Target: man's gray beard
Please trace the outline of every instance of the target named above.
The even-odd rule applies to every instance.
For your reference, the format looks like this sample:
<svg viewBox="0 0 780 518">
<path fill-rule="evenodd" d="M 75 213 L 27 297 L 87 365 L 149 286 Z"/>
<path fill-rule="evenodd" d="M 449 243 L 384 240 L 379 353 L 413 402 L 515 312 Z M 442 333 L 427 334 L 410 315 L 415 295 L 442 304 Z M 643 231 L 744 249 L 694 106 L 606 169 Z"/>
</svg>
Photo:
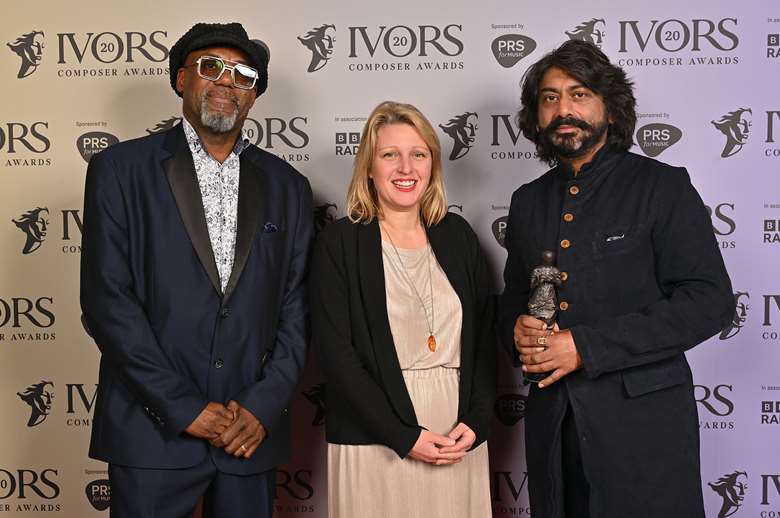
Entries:
<svg viewBox="0 0 780 518">
<path fill-rule="evenodd" d="M 208 99 L 206 95 L 203 95 L 201 103 L 201 124 L 205 127 L 217 133 L 226 133 L 234 129 L 237 121 L 238 113 L 238 107 L 235 107 L 231 114 L 225 114 L 217 112 L 210 112 L 208 105 Z"/>
<path fill-rule="evenodd" d="M 609 121 L 603 120 L 581 139 L 574 137 L 563 137 L 556 142 L 554 136 L 550 136 L 550 144 L 558 158 L 571 159 L 577 158 L 585 155 L 598 144 L 602 137 L 607 132 L 609 125 Z"/>
</svg>

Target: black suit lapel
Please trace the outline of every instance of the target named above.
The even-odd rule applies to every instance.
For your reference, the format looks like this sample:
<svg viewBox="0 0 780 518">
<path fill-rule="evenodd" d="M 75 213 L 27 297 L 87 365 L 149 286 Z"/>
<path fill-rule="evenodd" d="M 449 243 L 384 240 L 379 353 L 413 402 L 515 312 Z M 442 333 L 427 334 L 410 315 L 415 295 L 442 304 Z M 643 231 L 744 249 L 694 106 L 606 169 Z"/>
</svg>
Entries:
<svg viewBox="0 0 780 518">
<path fill-rule="evenodd" d="M 237 230 L 233 268 L 225 290 L 225 302 L 231 296 L 246 265 L 258 224 L 261 207 L 263 189 L 261 184 L 262 172 L 252 161 L 246 158 L 247 152 L 240 154 L 240 166 L 239 189 L 237 213 Z"/>
<path fill-rule="evenodd" d="M 399 417 L 408 425 L 416 424 L 415 412 L 404 381 L 394 343 L 387 314 L 385 282 L 381 246 L 381 236 L 377 219 L 367 224 L 357 224 L 357 240 L 358 264 L 361 293 L 370 331 L 379 373 L 392 405 Z"/>
<path fill-rule="evenodd" d="M 216 291 L 221 294 L 221 285 L 209 236 L 201 194 L 190 149 L 187 144 L 183 129 L 180 124 L 168 133 L 165 146 L 172 156 L 162 163 L 172 190 L 178 209 L 187 232 L 198 257 Z"/>
</svg>

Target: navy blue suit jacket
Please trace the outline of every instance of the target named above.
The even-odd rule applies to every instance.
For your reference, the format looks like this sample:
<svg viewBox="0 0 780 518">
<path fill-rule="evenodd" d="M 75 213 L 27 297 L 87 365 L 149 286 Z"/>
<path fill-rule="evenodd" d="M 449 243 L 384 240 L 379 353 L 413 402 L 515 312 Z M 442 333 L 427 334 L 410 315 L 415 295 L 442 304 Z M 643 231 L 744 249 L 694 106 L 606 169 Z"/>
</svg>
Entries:
<svg viewBox="0 0 780 518">
<path fill-rule="evenodd" d="M 86 323 L 102 354 L 89 456 L 111 463 L 142 468 L 183 468 L 195 465 L 211 455 L 220 471 L 238 474 L 259 473 L 286 461 L 289 450 L 289 417 L 287 407 L 304 362 L 308 335 L 305 277 L 313 230 L 311 191 L 308 181 L 284 161 L 252 145 L 241 154 L 235 263 L 227 287 L 222 293 L 209 237 L 193 160 L 180 125 L 168 131 L 118 144 L 91 158 L 86 181 L 81 272 L 81 303 Z M 250 460 L 237 459 L 183 432 L 210 400 L 225 403 L 233 398 L 259 418 L 269 435 Z"/>
</svg>

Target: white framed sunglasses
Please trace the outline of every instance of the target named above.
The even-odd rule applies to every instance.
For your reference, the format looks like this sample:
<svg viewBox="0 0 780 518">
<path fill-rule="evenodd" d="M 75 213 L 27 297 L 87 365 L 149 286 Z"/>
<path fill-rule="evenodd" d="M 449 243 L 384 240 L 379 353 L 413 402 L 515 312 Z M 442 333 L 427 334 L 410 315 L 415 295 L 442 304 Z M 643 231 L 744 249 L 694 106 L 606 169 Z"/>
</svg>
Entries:
<svg viewBox="0 0 780 518">
<path fill-rule="evenodd" d="M 231 74 L 232 84 L 237 88 L 250 90 L 254 88 L 259 75 L 257 70 L 247 65 L 218 57 L 205 55 L 200 57 L 193 63 L 189 65 L 185 65 L 184 68 L 195 66 L 199 76 L 210 81 L 218 81 L 226 70 L 230 70 Z"/>
</svg>

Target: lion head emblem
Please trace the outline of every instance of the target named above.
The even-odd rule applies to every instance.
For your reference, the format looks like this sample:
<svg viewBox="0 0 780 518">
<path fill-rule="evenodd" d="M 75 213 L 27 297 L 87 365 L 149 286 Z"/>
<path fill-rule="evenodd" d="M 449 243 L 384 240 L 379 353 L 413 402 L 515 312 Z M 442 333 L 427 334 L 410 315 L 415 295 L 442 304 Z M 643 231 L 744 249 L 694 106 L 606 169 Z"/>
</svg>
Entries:
<svg viewBox="0 0 780 518">
<path fill-rule="evenodd" d="M 307 69 L 308 72 L 314 72 L 324 67 L 332 56 L 333 52 L 333 45 L 335 41 L 335 26 L 331 24 L 326 24 L 319 27 L 314 28 L 309 31 L 303 36 L 297 37 L 301 44 L 308 48 L 311 53 L 311 60 Z"/>
<path fill-rule="evenodd" d="M 38 207 L 21 215 L 18 220 L 12 219 L 12 221 L 27 237 L 22 252 L 24 254 L 29 254 L 37 250 L 41 245 L 45 239 L 47 234 L 48 218 L 49 212 L 47 208 Z"/>
<path fill-rule="evenodd" d="M 181 121 L 181 117 L 173 116 L 159 122 L 151 129 L 146 129 L 146 132 L 151 135 L 162 132 L 168 130 L 172 128 L 180 121 Z"/>
<path fill-rule="evenodd" d="M 592 43 L 598 47 L 601 48 L 605 34 L 603 27 L 605 24 L 605 20 L 594 18 L 588 21 L 579 24 L 571 31 L 564 31 L 570 40 L 578 40 Z M 601 23 L 602 29 L 596 26 Z"/>
<path fill-rule="evenodd" d="M 7 43 L 7 46 L 21 58 L 21 64 L 16 78 L 25 78 L 35 72 L 41 61 L 44 47 L 43 38 L 45 34 L 41 31 L 34 31 L 19 36 L 13 43 Z"/>
<path fill-rule="evenodd" d="M 445 124 L 438 125 L 447 135 L 453 139 L 453 147 L 449 157 L 450 160 L 455 160 L 466 155 L 475 142 L 477 128 L 478 130 L 477 121 L 478 115 L 473 112 L 467 112 L 452 118 Z"/>
<path fill-rule="evenodd" d="M 326 394 L 326 384 L 321 383 L 312 387 L 307 391 L 303 392 L 303 394 L 309 402 L 311 402 L 315 407 L 315 415 L 312 421 L 312 426 L 320 426 L 324 424 L 327 411 L 325 398 Z"/>
<path fill-rule="evenodd" d="M 712 490 L 718 494 L 722 499 L 722 504 L 718 514 L 718 518 L 724 518 L 733 515 L 742 506 L 745 496 L 745 492 L 748 486 L 746 482 L 747 474 L 741 471 L 735 471 L 735 472 L 722 476 L 714 483 L 708 483 Z"/>
<path fill-rule="evenodd" d="M 319 233 L 327 225 L 334 222 L 336 218 L 335 214 L 330 211 L 330 209 L 337 210 L 337 205 L 332 203 L 324 203 L 326 204 L 319 205 L 314 208 L 315 235 Z"/>
<path fill-rule="evenodd" d="M 750 308 L 749 304 L 747 302 L 740 300 L 744 297 L 749 299 L 749 294 L 746 292 L 736 292 L 734 295 L 736 306 L 732 322 L 725 328 L 721 332 L 719 338 L 722 340 L 728 339 L 736 335 L 741 329 L 743 327 L 747 317 L 747 313 Z"/>
<path fill-rule="evenodd" d="M 52 382 L 43 380 L 39 383 L 29 386 L 23 393 L 16 393 L 20 398 L 31 407 L 31 414 L 27 423 L 27 427 L 33 427 L 43 422 L 50 413 L 52 402 L 54 396 L 52 390 L 48 390 L 47 386 L 54 386 Z"/>
<path fill-rule="evenodd" d="M 752 124 L 750 117 L 752 117 L 752 110 L 749 108 L 741 108 L 723 115 L 718 121 L 710 121 L 716 128 L 723 133 L 726 138 L 726 143 L 720 157 L 724 158 L 732 156 L 741 150 L 743 145 L 747 142 Z"/>
</svg>

